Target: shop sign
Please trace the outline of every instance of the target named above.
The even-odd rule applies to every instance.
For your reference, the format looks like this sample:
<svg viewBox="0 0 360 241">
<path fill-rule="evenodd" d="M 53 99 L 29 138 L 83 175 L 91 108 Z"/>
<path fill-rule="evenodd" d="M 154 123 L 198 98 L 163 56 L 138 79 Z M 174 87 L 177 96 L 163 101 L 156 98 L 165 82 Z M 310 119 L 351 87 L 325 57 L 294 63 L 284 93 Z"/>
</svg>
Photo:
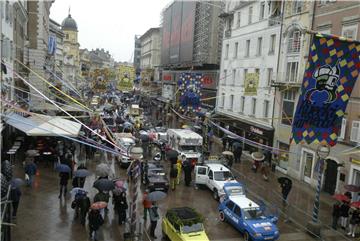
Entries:
<svg viewBox="0 0 360 241">
<path fill-rule="evenodd" d="M 350 160 L 351 162 L 352 163 L 360 165 L 360 160 L 358 159 L 351 158 Z"/>
<path fill-rule="evenodd" d="M 262 130 L 258 128 L 251 126 L 250 127 L 250 131 L 257 134 L 262 135 L 264 134 Z"/>
</svg>

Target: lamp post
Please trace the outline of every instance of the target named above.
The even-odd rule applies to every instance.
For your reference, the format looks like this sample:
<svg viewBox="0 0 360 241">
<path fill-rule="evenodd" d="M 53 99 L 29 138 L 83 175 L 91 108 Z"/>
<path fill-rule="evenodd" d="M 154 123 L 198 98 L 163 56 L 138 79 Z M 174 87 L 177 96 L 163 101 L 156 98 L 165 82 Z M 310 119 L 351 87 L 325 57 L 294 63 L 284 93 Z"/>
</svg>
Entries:
<svg viewBox="0 0 360 241">
<path fill-rule="evenodd" d="M 316 169 L 318 172 L 318 176 L 316 190 L 314 203 L 313 210 L 312 220 L 308 224 L 308 228 L 311 233 L 315 235 L 320 236 L 321 234 L 321 227 L 318 221 L 320 202 L 320 197 L 322 178 L 323 173 L 325 165 L 325 160 L 328 156 L 330 152 L 330 147 L 327 145 L 320 145 L 317 149 L 316 153 L 318 157 L 318 160 L 316 164 Z"/>
</svg>

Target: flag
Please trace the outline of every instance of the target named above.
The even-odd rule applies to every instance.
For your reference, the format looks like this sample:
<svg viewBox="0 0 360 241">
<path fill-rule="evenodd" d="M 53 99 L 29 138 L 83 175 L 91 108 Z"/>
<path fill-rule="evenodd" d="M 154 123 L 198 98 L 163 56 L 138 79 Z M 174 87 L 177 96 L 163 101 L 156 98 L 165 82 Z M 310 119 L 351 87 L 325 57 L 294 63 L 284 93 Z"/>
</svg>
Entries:
<svg viewBox="0 0 360 241">
<path fill-rule="evenodd" d="M 332 146 L 336 145 L 337 139 L 340 134 L 342 119 L 345 113 L 346 107 L 359 74 L 360 68 L 360 43 L 352 40 L 337 36 L 321 34 L 315 34 L 310 48 L 308 60 L 302 85 L 301 94 L 299 98 L 292 126 L 292 140 L 296 143 L 304 142 L 318 144 L 318 143 L 325 144 Z"/>
</svg>

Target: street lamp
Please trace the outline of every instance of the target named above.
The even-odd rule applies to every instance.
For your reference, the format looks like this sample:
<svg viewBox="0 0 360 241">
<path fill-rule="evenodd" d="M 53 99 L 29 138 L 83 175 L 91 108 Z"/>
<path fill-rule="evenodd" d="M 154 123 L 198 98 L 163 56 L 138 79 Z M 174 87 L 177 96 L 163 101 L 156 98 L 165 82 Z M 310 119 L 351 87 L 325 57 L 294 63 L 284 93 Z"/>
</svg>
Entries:
<svg viewBox="0 0 360 241">
<path fill-rule="evenodd" d="M 328 156 L 330 152 L 330 147 L 327 145 L 319 145 L 316 151 L 317 157 L 318 155 L 318 160 L 316 164 L 316 169 L 318 172 L 318 176 L 316 190 L 315 198 L 314 202 L 312 219 L 313 220 L 308 223 L 308 229 L 315 235 L 320 236 L 321 234 L 321 227 L 319 223 L 318 224 L 318 219 L 320 203 L 320 197 L 322 178 L 323 173 L 325 164 L 325 160 Z"/>
</svg>

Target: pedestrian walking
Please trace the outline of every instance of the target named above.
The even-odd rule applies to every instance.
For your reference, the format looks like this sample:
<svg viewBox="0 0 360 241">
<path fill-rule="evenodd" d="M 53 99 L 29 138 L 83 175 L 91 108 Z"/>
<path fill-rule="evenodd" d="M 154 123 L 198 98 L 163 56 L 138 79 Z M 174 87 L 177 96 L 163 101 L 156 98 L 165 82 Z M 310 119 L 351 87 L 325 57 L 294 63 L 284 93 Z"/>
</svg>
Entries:
<svg viewBox="0 0 360 241">
<path fill-rule="evenodd" d="M 340 207 L 340 219 L 341 227 L 344 231 L 346 229 L 349 215 L 349 208 L 350 210 L 349 202 L 345 201 L 343 201 L 342 205 Z"/>
<path fill-rule="evenodd" d="M 292 188 L 292 182 L 289 178 L 285 177 L 280 177 L 278 180 L 280 184 L 281 191 L 283 200 L 283 205 L 284 207 L 287 206 L 287 199 L 288 195 L 290 192 Z"/>
<path fill-rule="evenodd" d="M 86 216 L 89 210 L 90 206 L 90 199 L 86 194 L 84 195 L 79 199 L 78 203 L 80 211 L 80 222 L 84 227 L 86 220 Z"/>
<path fill-rule="evenodd" d="M 352 208 L 350 214 L 351 212 L 351 216 L 349 222 L 349 232 L 347 234 L 349 237 L 350 235 L 354 238 L 355 237 L 356 229 L 360 222 L 360 213 L 358 208 Z"/>
<path fill-rule="evenodd" d="M 97 232 L 98 230 L 104 222 L 104 220 L 101 215 L 99 211 L 100 210 L 92 209 L 91 209 L 88 215 L 89 225 L 89 235 L 92 240 L 97 241 Z"/>
<path fill-rule="evenodd" d="M 60 181 L 60 192 L 58 198 L 60 199 L 63 193 L 64 198 L 66 197 L 67 189 L 68 179 L 69 181 L 70 176 L 68 172 L 61 172 L 59 173 Z"/>
<path fill-rule="evenodd" d="M 268 181 L 269 169 L 270 164 L 269 163 L 267 159 L 265 159 L 261 164 L 261 172 L 263 179 L 263 180 Z"/>
<path fill-rule="evenodd" d="M 145 224 L 147 219 L 147 214 L 149 211 L 152 205 L 152 203 L 149 199 L 148 201 L 148 191 L 145 191 L 144 193 L 143 200 L 144 214 L 144 218 Z"/>
<path fill-rule="evenodd" d="M 155 202 L 154 203 L 153 201 L 152 206 L 149 211 L 150 221 L 151 221 L 150 228 L 150 236 L 155 239 L 157 239 L 157 237 L 155 235 L 155 231 L 157 224 L 157 223 L 159 219 L 158 208 Z"/>
<path fill-rule="evenodd" d="M 178 186 L 180 184 L 182 173 L 182 160 L 177 160 L 177 165 L 176 163 L 177 171 L 177 182 L 176 182 Z"/>
<path fill-rule="evenodd" d="M 337 230 L 337 227 L 338 221 L 340 217 L 340 202 L 336 202 L 333 206 L 332 217 L 333 218 L 332 223 L 332 228 L 335 230 Z"/>
<path fill-rule="evenodd" d="M 19 204 L 20 200 L 22 194 L 20 188 L 18 187 L 12 186 L 10 192 L 10 199 L 12 203 L 12 215 L 14 219 L 16 217 Z"/>
<path fill-rule="evenodd" d="M 223 136 L 222 139 L 223 151 L 226 151 L 227 150 L 228 138 L 225 136 Z"/>
<path fill-rule="evenodd" d="M 234 149 L 235 163 L 241 163 L 242 148 L 240 143 L 234 146 L 236 147 L 232 148 Z"/>
<path fill-rule="evenodd" d="M 185 178 L 185 184 L 186 186 L 190 186 L 190 184 L 192 180 L 191 176 L 192 170 L 192 168 L 190 162 L 187 160 L 186 159 L 183 163 L 184 174 Z"/>
<path fill-rule="evenodd" d="M 35 176 L 37 171 L 37 167 L 35 163 L 33 158 L 27 157 L 25 161 L 25 165 L 24 170 L 25 168 L 25 178 L 27 186 L 32 187 L 33 185 L 34 176 Z"/>
<path fill-rule="evenodd" d="M 113 198 L 114 208 L 118 215 L 118 224 L 120 225 L 126 222 L 126 211 L 128 208 L 128 206 L 125 192 L 121 192 L 120 195 L 114 195 Z"/>
<path fill-rule="evenodd" d="M 100 191 L 94 196 L 94 202 L 101 202 L 99 201 L 106 202 L 108 204 L 110 197 L 109 193 L 108 192 Z M 106 207 L 104 208 L 103 208 L 99 210 L 103 218 L 105 218 L 105 211 L 108 211 L 108 208 Z"/>
<path fill-rule="evenodd" d="M 176 165 L 171 165 L 170 174 L 170 181 L 172 190 L 174 191 L 176 188 L 177 172 Z"/>
</svg>

